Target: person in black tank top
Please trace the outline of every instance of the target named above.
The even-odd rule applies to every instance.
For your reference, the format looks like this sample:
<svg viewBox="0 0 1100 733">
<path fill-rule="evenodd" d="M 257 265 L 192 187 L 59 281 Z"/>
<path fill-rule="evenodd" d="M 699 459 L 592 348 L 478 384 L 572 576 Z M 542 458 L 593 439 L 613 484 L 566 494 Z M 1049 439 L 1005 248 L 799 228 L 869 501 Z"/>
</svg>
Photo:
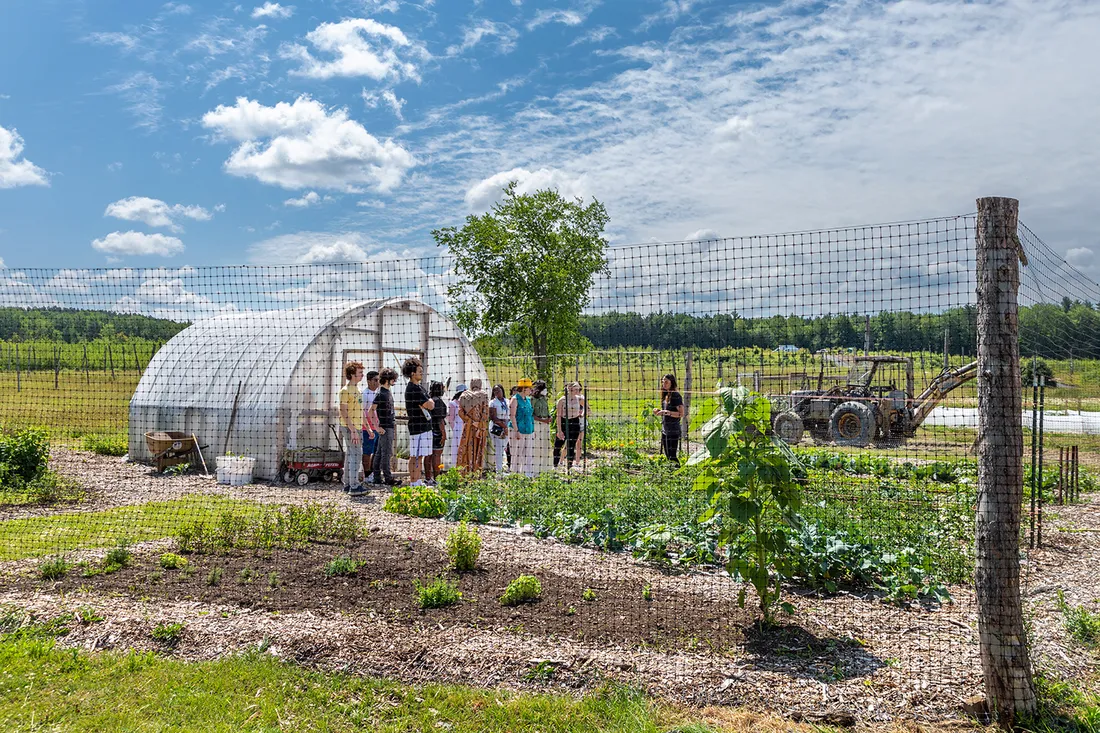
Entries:
<svg viewBox="0 0 1100 733">
<path fill-rule="evenodd" d="M 662 424 L 661 445 L 662 451 L 669 461 L 679 465 L 678 451 L 682 430 L 681 426 L 684 413 L 684 404 L 682 396 L 677 390 L 677 381 L 675 375 L 670 373 L 663 377 L 661 387 L 661 406 L 652 413 L 662 418 Z"/>
</svg>

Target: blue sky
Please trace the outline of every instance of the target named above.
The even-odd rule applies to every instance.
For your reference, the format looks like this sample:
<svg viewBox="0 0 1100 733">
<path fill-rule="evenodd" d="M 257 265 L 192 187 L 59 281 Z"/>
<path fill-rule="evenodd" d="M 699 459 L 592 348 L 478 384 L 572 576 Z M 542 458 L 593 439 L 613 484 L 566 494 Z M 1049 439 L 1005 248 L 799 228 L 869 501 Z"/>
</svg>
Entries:
<svg viewBox="0 0 1100 733">
<path fill-rule="evenodd" d="M 0 5 L 0 259 L 7 268 L 170 267 L 247 263 L 327 262 L 432 252 L 431 230 L 488 208 L 509 178 L 526 190 L 547 186 L 607 203 L 613 243 L 689 240 L 940 216 L 972 211 L 977 195 L 1020 197 L 1024 221 L 1083 272 L 1098 275 L 1096 202 L 1100 196 L 1100 102 L 1094 70 L 1100 69 L 1100 3 L 1053 0 L 744 3 L 697 0 L 420 0 L 140 3 L 105 0 L 43 0 Z"/>
</svg>

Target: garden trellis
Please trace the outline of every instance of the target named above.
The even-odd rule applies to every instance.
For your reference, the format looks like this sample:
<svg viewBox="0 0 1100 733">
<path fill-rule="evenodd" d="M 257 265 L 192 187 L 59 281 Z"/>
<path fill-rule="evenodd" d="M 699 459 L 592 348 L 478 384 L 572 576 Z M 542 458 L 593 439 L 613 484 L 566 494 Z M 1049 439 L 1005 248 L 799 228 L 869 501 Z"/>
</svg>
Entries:
<svg viewBox="0 0 1100 733">
<path fill-rule="evenodd" d="M 448 317 L 453 268 L 446 255 L 325 264 L 101 270 L 36 269 L 0 271 L 0 416 L 5 430 L 0 450 L 0 602 L 18 604 L 35 592 L 41 607 L 93 606 L 103 612 L 142 599 L 186 627 L 174 653 L 197 654 L 205 634 L 220 634 L 227 652 L 268 636 L 290 656 L 325 664 L 352 655 L 368 670 L 411 679 L 588 686 L 610 676 L 691 703 L 739 703 L 805 713 L 844 712 L 869 720 L 942 717 L 958 711 L 958 700 L 986 691 L 992 662 L 978 640 L 1024 612 L 1033 619 L 1026 658 L 1015 668 L 1073 677 L 1088 668 L 1062 629 L 1053 588 L 1076 608 L 1100 596 L 1093 565 L 1100 556 L 1096 533 L 1061 530 L 1089 522 L 1100 419 L 1100 289 L 1005 209 L 974 214 L 824 231 L 607 248 L 608 270 L 591 288 L 576 351 L 551 356 L 551 408 L 567 382 L 579 381 L 588 406 L 578 460 L 533 478 L 495 475 L 491 440 L 485 476 L 443 475 L 435 487 L 374 487 L 365 498 L 349 497 L 323 475 L 283 481 L 293 450 L 344 451 L 337 397 L 344 363 L 395 368 L 412 355 L 426 360 L 425 380 L 446 383 L 445 400 L 474 378 L 508 388 L 534 373 L 534 360 L 517 334 L 462 334 Z M 776 432 L 790 444 L 800 500 L 749 531 L 747 498 L 713 504 L 703 476 L 707 440 L 727 412 L 714 401 L 718 384 L 765 395 Z M 224 486 L 197 464 L 155 471 L 144 435 L 161 431 L 194 436 L 211 471 L 226 452 L 257 460 L 250 486 Z M 1018 288 L 1003 303 L 1017 308 L 1000 337 L 1019 351 L 1010 364 L 982 339 L 980 285 L 1005 286 L 1008 248 L 1017 259 Z M 762 532 L 772 539 L 767 569 L 793 612 L 777 611 L 775 626 L 760 625 L 746 577 Z M 660 456 L 660 386 L 665 374 L 675 375 L 685 402 L 676 468 Z M 991 500 L 1018 523 L 1008 539 L 1022 564 L 997 564 L 977 521 Z M 460 520 L 477 529 L 482 544 L 475 572 L 453 570 L 443 547 Z M 1045 372 L 1043 439 L 1030 428 L 1038 390 L 1020 382 L 1021 361 Z M 245 630 L 209 610 L 227 606 L 280 612 Z M 521 575 L 538 579 L 536 600 L 504 606 L 500 596 Z M 442 608 L 419 609 L 417 589 L 448 589 L 462 592 Z M 979 245 L 1000 247 L 1001 262 L 981 279 Z M 399 436 L 407 430 L 403 377 L 394 390 Z M 111 644 L 136 645 L 142 630 L 122 625 Z M 187 571 L 160 566 L 165 551 L 186 558 Z M 401 477 L 409 454 L 401 439 L 391 468 Z M 1015 693 L 1003 685 L 990 693 L 999 711 Z M 998 605 L 978 593 L 992 583 L 1008 596 Z M 104 561 L 121 542 L 129 551 L 123 564 Z M 311 634 L 303 619 L 340 619 Z M 992 402 L 1004 406 L 995 430 L 987 424 Z M 1027 546 L 1041 510 L 1042 542 Z M 992 449 L 998 435 L 1023 450 Z M 77 628 L 66 643 L 83 643 L 90 631 Z"/>
</svg>

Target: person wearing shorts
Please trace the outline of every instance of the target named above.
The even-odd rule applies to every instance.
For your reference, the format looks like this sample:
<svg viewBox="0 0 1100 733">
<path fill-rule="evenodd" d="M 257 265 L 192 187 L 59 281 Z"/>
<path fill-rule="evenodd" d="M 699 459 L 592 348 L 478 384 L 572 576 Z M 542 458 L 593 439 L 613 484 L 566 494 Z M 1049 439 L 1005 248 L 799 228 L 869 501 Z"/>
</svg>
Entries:
<svg viewBox="0 0 1100 733">
<path fill-rule="evenodd" d="M 424 485 L 422 478 L 422 469 L 425 458 L 431 459 L 433 452 L 433 438 L 431 426 L 431 411 L 435 404 L 422 387 L 423 375 L 423 368 L 419 359 L 410 356 L 402 365 L 402 374 L 408 381 L 405 394 L 406 413 L 408 418 L 409 444 L 409 460 L 408 464 L 410 485 Z"/>
<path fill-rule="evenodd" d="M 443 461 L 442 457 L 444 448 L 448 438 L 446 424 L 448 413 L 448 405 L 444 398 L 444 391 L 445 387 L 442 382 L 434 381 L 430 383 L 429 396 L 435 404 L 430 411 L 431 415 L 433 440 L 433 452 L 431 457 L 425 461 L 425 477 L 429 485 L 434 485 L 442 473 Z"/>
<path fill-rule="evenodd" d="M 374 403 L 380 387 L 379 378 L 379 372 L 375 370 L 367 371 L 365 379 L 366 387 L 362 392 L 364 413 L 363 422 L 363 473 L 366 478 L 370 477 L 373 467 L 373 457 L 377 447 L 378 439 L 378 420 Z"/>
</svg>

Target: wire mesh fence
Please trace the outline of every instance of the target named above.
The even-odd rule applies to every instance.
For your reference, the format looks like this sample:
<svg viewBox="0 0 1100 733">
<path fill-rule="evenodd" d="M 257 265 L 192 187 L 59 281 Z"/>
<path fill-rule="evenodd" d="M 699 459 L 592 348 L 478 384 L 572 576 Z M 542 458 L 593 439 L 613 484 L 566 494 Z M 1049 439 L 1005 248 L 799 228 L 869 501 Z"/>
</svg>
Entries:
<svg viewBox="0 0 1100 733">
<path fill-rule="evenodd" d="M 608 272 L 591 289 L 575 352 L 536 359 L 520 335 L 463 333 L 447 304 L 455 273 L 447 257 L 286 266 L 0 271 L 0 420 L 5 428 L 0 449 L 0 602 L 95 608 L 133 620 L 139 607 L 186 625 L 176 651 L 270 643 L 294 660 L 348 663 L 355 670 L 421 679 L 583 687 L 611 677 L 692 702 L 733 702 L 787 710 L 849 710 L 869 719 L 939 716 L 982 688 L 974 583 L 979 441 L 976 218 L 971 216 L 771 236 L 608 248 Z M 1089 499 L 1095 462 L 1100 290 L 1021 224 L 1018 234 L 1030 263 L 1022 269 L 1019 346 L 1024 372 L 1025 489 L 1020 527 L 1026 603 L 1041 633 L 1035 661 L 1075 675 L 1052 589 L 1068 586 L 1062 602 L 1085 604 L 1098 592 L 1087 566 L 1098 554 L 1090 534 L 1059 531 L 1059 524 L 1095 521 Z M 113 643 L 157 646 L 138 621 L 117 625 Z"/>
</svg>

